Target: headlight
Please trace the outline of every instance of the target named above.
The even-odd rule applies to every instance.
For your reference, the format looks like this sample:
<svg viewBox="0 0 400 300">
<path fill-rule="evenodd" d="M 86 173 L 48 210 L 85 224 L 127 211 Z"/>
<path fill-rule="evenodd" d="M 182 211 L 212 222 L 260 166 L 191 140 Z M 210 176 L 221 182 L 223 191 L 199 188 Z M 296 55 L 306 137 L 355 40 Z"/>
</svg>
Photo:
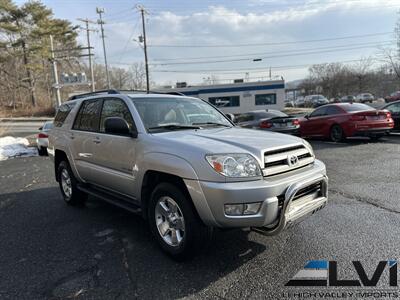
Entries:
<svg viewBox="0 0 400 300">
<path fill-rule="evenodd" d="M 315 157 L 313 149 L 310 143 L 303 139 L 303 143 L 312 156 Z"/>
<path fill-rule="evenodd" d="M 208 162 L 215 171 L 225 176 L 230 177 L 252 177 L 261 176 L 261 170 L 259 165 L 257 161 L 251 155 L 247 154 L 218 154 L 214 155 L 207 155 L 206 158 Z"/>
</svg>

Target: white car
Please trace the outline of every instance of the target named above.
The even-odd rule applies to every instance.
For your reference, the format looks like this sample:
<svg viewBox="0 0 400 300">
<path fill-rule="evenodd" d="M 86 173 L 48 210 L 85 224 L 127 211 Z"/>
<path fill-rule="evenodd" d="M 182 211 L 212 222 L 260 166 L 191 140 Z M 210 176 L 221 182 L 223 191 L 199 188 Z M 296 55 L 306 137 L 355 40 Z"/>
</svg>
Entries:
<svg viewBox="0 0 400 300">
<path fill-rule="evenodd" d="M 356 96 L 356 101 L 362 103 L 370 102 L 371 104 L 374 100 L 374 96 L 370 93 L 363 93 Z"/>
<path fill-rule="evenodd" d="M 51 121 L 46 121 L 43 126 L 39 128 L 40 132 L 38 133 L 36 141 L 39 155 L 42 156 L 47 155 L 48 139 L 48 131 L 50 131 L 54 126 L 53 122 Z"/>
</svg>

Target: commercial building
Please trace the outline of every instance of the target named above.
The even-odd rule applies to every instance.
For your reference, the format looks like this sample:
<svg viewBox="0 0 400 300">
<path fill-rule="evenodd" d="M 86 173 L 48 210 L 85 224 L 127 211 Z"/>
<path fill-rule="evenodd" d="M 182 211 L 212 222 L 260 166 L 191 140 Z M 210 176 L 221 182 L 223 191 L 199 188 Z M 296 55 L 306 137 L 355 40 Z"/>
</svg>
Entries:
<svg viewBox="0 0 400 300">
<path fill-rule="evenodd" d="M 268 109 L 276 109 L 280 110 L 284 108 L 285 90 L 285 84 L 283 79 L 281 80 L 277 80 L 253 82 L 244 82 L 240 80 L 230 84 L 223 84 L 196 86 L 188 86 L 183 82 L 177 84 L 177 87 L 168 89 L 158 89 L 161 91 L 178 92 L 188 96 L 198 97 L 211 103 L 226 113 L 237 114 L 255 110 Z"/>
</svg>

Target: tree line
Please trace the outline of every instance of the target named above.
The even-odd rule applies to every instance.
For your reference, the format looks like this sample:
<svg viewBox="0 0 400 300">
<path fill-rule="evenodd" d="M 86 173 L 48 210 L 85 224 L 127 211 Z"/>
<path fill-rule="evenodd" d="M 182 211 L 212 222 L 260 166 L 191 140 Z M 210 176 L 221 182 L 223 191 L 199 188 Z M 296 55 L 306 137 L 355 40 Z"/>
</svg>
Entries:
<svg viewBox="0 0 400 300">
<path fill-rule="evenodd" d="M 319 94 L 324 94 L 327 98 L 339 97 L 347 95 L 354 95 L 367 92 L 371 93 L 378 97 L 384 97 L 395 91 L 400 90 L 400 11 L 398 11 L 399 17 L 395 27 L 394 34 L 396 45 L 397 46 L 377 49 L 376 55 L 367 58 L 361 59 L 357 62 L 352 64 L 336 63 L 320 64 L 311 66 L 308 71 L 308 76 L 299 84 L 298 88 L 301 89 L 304 95 Z"/>
<path fill-rule="evenodd" d="M 52 11 L 39 1 L 31 1 L 19 6 L 11 0 L 0 0 L 0 113 L 9 110 L 24 110 L 28 112 L 38 107 L 46 109 L 54 107 L 54 95 L 52 66 L 50 44 L 50 35 L 53 35 L 54 49 L 69 49 L 65 51 L 56 52 L 56 55 L 66 58 L 57 61 L 59 72 L 72 73 L 85 72 L 88 76 L 90 72 L 86 63 L 86 59 L 80 56 L 83 51 L 77 41 L 79 27 L 66 20 L 55 18 Z M 111 67 L 109 71 L 112 86 L 119 89 L 142 89 L 145 85 L 145 77 L 143 64 L 137 63 L 126 69 Z M 105 67 L 95 63 L 94 68 L 96 88 L 103 89 L 107 88 Z M 67 98 L 69 93 L 77 89 L 89 92 L 89 87 L 68 87 L 61 90 L 63 99 Z"/>
</svg>

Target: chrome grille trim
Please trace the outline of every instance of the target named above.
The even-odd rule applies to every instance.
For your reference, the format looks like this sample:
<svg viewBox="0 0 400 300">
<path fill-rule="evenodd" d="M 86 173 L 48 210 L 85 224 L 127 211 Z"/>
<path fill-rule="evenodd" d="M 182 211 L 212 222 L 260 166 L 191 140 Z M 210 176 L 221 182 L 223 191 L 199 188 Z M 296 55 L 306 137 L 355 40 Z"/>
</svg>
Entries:
<svg viewBox="0 0 400 300">
<path fill-rule="evenodd" d="M 263 176 L 267 177 L 287 172 L 300 168 L 304 167 L 314 162 L 314 158 L 312 155 L 304 145 L 295 145 L 297 146 L 288 147 L 264 152 L 264 163 Z M 298 162 L 294 165 L 290 165 L 288 159 L 291 155 L 297 157 Z"/>
</svg>

